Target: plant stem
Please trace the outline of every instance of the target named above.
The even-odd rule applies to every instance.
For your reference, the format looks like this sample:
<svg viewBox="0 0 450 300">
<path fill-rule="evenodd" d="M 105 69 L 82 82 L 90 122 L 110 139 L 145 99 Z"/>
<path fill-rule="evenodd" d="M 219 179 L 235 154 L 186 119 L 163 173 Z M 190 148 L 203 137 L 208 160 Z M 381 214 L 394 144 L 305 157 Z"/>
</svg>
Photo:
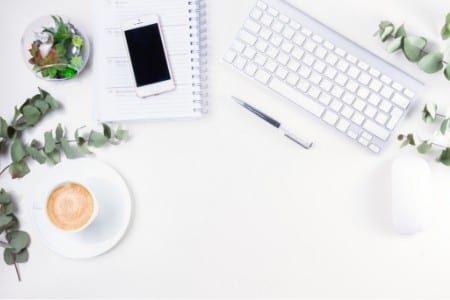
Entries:
<svg viewBox="0 0 450 300">
<path fill-rule="evenodd" d="M 10 167 L 12 163 L 9 164 L 0 171 L 0 176 Z"/>
<path fill-rule="evenodd" d="M 23 281 L 22 280 L 20 271 L 17 263 L 15 262 L 17 261 L 14 261 L 14 265 L 18 279 L 19 282 Z"/>
</svg>

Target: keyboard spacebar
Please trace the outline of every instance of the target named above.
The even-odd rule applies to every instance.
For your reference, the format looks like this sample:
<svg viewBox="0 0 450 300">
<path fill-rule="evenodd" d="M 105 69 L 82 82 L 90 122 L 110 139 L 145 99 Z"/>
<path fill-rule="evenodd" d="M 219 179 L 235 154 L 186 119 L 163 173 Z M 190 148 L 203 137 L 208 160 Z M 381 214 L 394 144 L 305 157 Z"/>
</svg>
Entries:
<svg viewBox="0 0 450 300">
<path fill-rule="evenodd" d="M 304 109 L 312 113 L 318 117 L 321 117 L 325 109 L 323 106 L 316 102 L 315 102 L 300 92 L 296 90 L 287 84 L 283 82 L 276 78 L 274 78 L 269 82 L 269 87 L 279 94 L 283 96 L 292 101 L 300 106 Z"/>
</svg>

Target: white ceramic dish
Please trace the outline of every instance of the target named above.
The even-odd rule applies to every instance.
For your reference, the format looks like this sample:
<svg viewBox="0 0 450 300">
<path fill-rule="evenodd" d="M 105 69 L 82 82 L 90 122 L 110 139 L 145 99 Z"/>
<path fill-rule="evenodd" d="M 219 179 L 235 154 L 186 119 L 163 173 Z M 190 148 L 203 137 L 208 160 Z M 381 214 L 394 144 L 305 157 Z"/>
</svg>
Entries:
<svg viewBox="0 0 450 300">
<path fill-rule="evenodd" d="M 97 256 L 104 253 L 114 247 L 121 239 L 126 232 L 131 216 L 131 198 L 129 190 L 125 182 L 118 172 L 108 165 L 97 160 L 87 158 L 70 161 L 65 161 L 49 170 L 46 177 L 38 184 L 35 200 L 32 209 L 33 219 L 44 242 L 51 250 L 63 256 L 71 258 L 88 258 Z M 97 200 L 99 208 L 97 217 L 89 227 L 79 232 L 64 232 L 55 227 L 46 216 L 45 206 L 48 194 L 57 184 L 68 181 L 88 183 Z"/>
</svg>

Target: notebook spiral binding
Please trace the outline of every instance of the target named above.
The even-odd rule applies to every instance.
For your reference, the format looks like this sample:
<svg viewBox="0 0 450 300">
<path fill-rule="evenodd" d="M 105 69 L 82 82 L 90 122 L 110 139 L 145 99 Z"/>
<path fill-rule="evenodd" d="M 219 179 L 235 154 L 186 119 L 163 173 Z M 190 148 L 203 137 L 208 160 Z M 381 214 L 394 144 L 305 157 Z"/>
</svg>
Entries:
<svg viewBox="0 0 450 300">
<path fill-rule="evenodd" d="M 205 115 L 208 111 L 208 101 L 207 68 L 208 54 L 207 50 L 206 7 L 206 0 L 193 0 L 188 2 L 190 6 L 190 20 L 191 38 L 192 70 L 196 73 L 192 77 L 194 80 L 192 85 L 194 98 L 193 102 L 195 103 L 194 111 Z"/>
</svg>

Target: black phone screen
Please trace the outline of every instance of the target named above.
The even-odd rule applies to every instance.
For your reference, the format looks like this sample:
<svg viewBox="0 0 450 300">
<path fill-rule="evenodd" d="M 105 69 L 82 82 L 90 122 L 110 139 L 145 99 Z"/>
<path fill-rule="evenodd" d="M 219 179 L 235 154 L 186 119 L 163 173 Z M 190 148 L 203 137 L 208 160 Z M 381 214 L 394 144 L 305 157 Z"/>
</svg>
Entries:
<svg viewBox="0 0 450 300">
<path fill-rule="evenodd" d="M 153 84 L 158 82 L 165 81 L 170 79 L 170 74 L 161 36 L 158 24 L 153 24 L 128 30 L 125 31 L 125 36 L 129 51 L 132 67 L 136 82 L 137 87 Z"/>
</svg>

